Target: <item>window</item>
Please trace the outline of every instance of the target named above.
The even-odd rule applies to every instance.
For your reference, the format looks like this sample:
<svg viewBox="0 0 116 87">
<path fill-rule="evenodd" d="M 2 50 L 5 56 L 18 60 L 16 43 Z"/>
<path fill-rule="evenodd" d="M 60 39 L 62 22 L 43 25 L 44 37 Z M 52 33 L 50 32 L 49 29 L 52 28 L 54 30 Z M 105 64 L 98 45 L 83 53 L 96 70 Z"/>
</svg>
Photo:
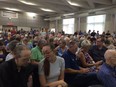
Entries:
<svg viewBox="0 0 116 87">
<path fill-rule="evenodd" d="M 98 15 L 96 16 L 88 16 L 87 19 L 87 33 L 90 29 L 91 31 L 95 30 L 96 33 L 98 30 L 101 35 L 104 30 L 105 23 L 105 19 L 106 15 Z"/>
<path fill-rule="evenodd" d="M 71 19 L 63 19 L 63 30 L 65 33 L 66 34 L 74 34 L 74 18 L 69 18 Z"/>
</svg>

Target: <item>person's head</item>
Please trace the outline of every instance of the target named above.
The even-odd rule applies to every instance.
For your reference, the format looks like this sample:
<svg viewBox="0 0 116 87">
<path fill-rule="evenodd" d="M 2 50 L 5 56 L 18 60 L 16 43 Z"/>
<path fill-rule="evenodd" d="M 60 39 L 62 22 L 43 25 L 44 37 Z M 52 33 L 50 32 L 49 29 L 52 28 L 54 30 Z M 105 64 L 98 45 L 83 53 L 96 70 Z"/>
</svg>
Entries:
<svg viewBox="0 0 116 87">
<path fill-rule="evenodd" d="M 25 45 L 17 44 L 14 50 L 13 49 L 13 53 L 15 60 L 15 61 L 18 67 L 25 66 L 29 63 L 29 60 L 31 56 L 31 52 Z"/>
<path fill-rule="evenodd" d="M 78 47 L 76 42 L 74 41 L 70 41 L 68 45 L 69 49 L 69 51 L 73 53 L 74 55 L 76 52 Z"/>
<path fill-rule="evenodd" d="M 23 44 L 27 45 L 29 41 L 28 38 L 23 38 L 22 43 L 23 41 Z"/>
<path fill-rule="evenodd" d="M 106 51 L 104 55 L 105 59 L 106 59 L 106 63 L 111 66 L 113 67 L 116 66 L 116 50 L 110 49 Z"/>
<path fill-rule="evenodd" d="M 14 40 L 10 42 L 9 43 L 7 47 L 9 48 L 7 49 L 11 51 L 11 52 L 15 49 L 16 45 L 19 41 L 15 40 Z"/>
<path fill-rule="evenodd" d="M 48 42 L 44 39 L 40 39 L 38 42 L 38 47 L 39 45 L 40 49 L 42 49 L 44 45 L 45 46 L 47 43 Z"/>
<path fill-rule="evenodd" d="M 42 49 L 42 53 L 44 54 L 45 60 L 46 58 L 49 62 L 50 61 L 54 58 L 52 57 L 55 57 L 55 53 L 54 53 L 52 48 L 48 45 L 44 46 Z"/>
<path fill-rule="evenodd" d="M 61 47 L 65 47 L 66 45 L 66 41 L 64 40 L 60 40 L 59 45 Z"/>
<path fill-rule="evenodd" d="M 6 49 L 4 47 L 4 45 L 3 41 L 0 41 L 0 50 Z"/>
<path fill-rule="evenodd" d="M 90 41 L 85 39 L 86 40 L 83 40 L 81 44 L 81 48 L 85 50 L 86 51 L 88 51 L 91 45 Z"/>
<path fill-rule="evenodd" d="M 104 42 L 105 41 L 101 38 L 99 38 L 96 40 L 96 44 L 98 47 L 102 47 Z"/>
<path fill-rule="evenodd" d="M 49 76 L 50 70 L 50 62 L 54 60 L 56 57 L 52 49 L 49 45 L 47 45 L 43 47 L 42 50 L 42 51 L 44 55 L 44 59 L 45 57 L 43 68 L 44 68 L 44 72 L 45 76 Z"/>
</svg>

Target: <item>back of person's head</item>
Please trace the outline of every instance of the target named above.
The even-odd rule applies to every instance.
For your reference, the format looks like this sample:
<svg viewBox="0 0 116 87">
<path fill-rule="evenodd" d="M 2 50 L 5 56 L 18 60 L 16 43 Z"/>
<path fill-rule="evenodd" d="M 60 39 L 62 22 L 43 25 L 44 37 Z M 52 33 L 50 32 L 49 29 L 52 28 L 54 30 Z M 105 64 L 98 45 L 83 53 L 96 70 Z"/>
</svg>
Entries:
<svg viewBox="0 0 116 87">
<path fill-rule="evenodd" d="M 47 44 L 47 41 L 45 39 L 41 39 L 38 41 L 38 45 L 43 45 L 43 46 Z"/>
<path fill-rule="evenodd" d="M 8 45 L 8 48 L 11 52 L 12 51 L 14 50 L 16 46 L 19 41 L 15 40 L 11 41 Z"/>
</svg>

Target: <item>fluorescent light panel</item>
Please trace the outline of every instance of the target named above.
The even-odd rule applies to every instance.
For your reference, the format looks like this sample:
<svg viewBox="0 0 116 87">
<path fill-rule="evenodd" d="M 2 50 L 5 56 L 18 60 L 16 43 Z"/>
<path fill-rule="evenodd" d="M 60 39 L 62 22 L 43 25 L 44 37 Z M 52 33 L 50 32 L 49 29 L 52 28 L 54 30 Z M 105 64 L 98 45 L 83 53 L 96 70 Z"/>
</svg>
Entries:
<svg viewBox="0 0 116 87">
<path fill-rule="evenodd" d="M 24 4 L 31 5 L 38 5 L 36 4 L 31 2 L 27 2 L 23 0 L 17 0 L 20 2 Z"/>
<path fill-rule="evenodd" d="M 4 7 L 4 9 L 8 10 L 17 11 L 21 11 L 21 10 L 14 8 Z"/>
<path fill-rule="evenodd" d="M 70 5 L 77 6 L 81 6 L 81 5 L 77 3 L 71 2 L 71 0 L 67 0 L 67 1 Z"/>
<path fill-rule="evenodd" d="M 30 12 L 26 12 L 27 15 L 31 17 L 33 17 L 37 15 L 36 13 Z"/>
<path fill-rule="evenodd" d="M 49 12 L 56 12 L 52 10 L 51 9 L 41 8 L 40 8 L 41 10 Z"/>
</svg>

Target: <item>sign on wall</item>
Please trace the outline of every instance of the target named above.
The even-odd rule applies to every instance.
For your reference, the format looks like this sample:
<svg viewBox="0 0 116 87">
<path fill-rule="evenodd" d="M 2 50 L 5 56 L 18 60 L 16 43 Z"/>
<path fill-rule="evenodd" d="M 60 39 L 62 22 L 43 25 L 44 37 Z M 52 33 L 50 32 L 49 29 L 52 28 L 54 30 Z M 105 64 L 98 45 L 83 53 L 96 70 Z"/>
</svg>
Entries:
<svg viewBox="0 0 116 87">
<path fill-rule="evenodd" d="M 14 18 L 18 18 L 18 13 L 17 12 L 7 11 L 2 11 L 2 15 L 3 17 Z"/>
</svg>

